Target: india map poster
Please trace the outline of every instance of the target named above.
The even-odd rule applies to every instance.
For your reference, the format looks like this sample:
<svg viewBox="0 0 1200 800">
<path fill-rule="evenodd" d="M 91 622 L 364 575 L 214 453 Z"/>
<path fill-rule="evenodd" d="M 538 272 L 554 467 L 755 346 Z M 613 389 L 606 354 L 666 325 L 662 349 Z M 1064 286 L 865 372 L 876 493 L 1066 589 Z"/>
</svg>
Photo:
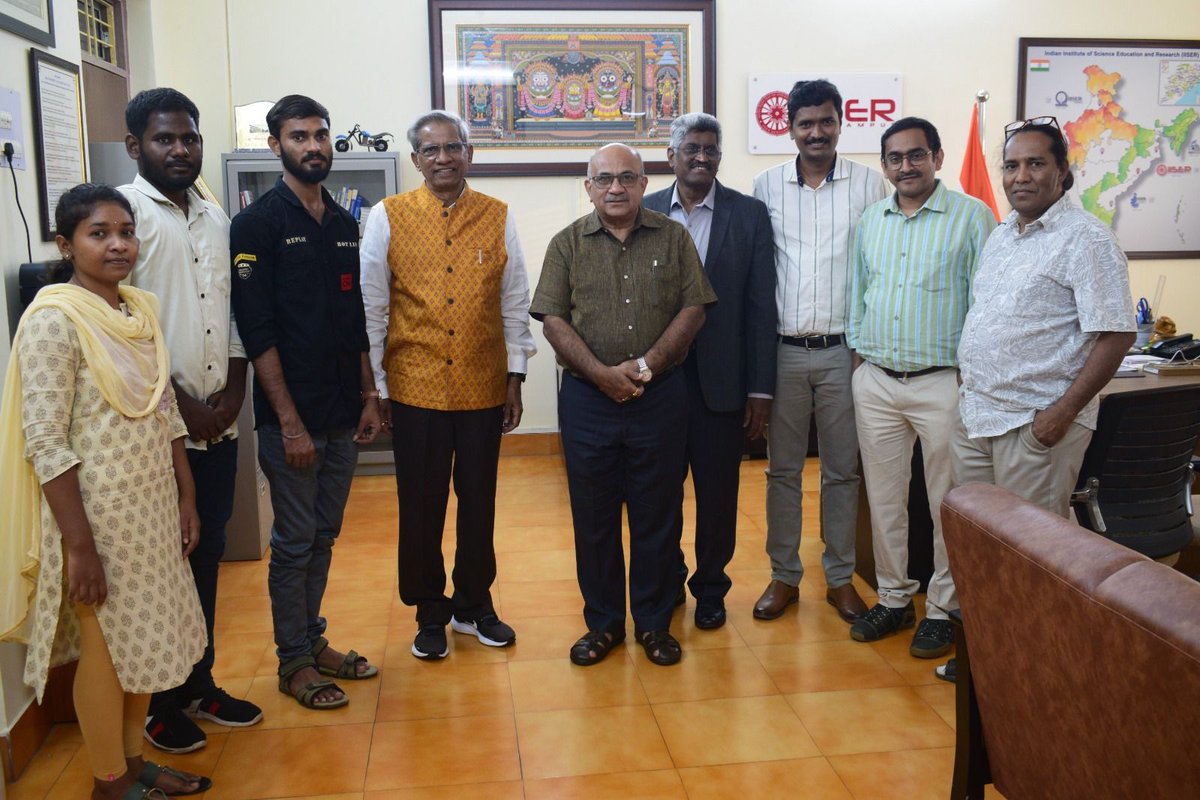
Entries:
<svg viewBox="0 0 1200 800">
<path fill-rule="evenodd" d="M 1129 258 L 1200 258 L 1200 41 L 1020 39 L 1018 117 L 1056 116 L 1068 141 L 1068 159 L 1076 181 L 1071 193 L 1080 206 L 1111 226 Z"/>
</svg>

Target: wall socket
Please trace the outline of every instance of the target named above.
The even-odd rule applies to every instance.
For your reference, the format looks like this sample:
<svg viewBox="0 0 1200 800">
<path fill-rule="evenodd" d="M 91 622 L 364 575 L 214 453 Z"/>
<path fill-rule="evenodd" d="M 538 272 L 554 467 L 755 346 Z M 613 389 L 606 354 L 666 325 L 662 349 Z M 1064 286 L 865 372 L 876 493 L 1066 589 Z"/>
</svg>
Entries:
<svg viewBox="0 0 1200 800">
<path fill-rule="evenodd" d="M 25 161 L 23 145 L 20 141 L 14 139 L 6 138 L 0 135 L 0 152 L 7 150 L 7 146 L 11 145 L 13 150 L 12 165 L 14 169 L 25 170 Z M 0 162 L 0 168 L 7 167 L 7 158 Z"/>
</svg>

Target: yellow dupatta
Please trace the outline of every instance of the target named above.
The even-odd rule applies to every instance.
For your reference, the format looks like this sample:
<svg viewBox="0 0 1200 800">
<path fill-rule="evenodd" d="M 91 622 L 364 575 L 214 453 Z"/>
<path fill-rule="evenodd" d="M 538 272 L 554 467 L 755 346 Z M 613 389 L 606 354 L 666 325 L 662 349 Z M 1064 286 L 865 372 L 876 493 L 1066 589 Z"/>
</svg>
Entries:
<svg viewBox="0 0 1200 800">
<path fill-rule="evenodd" d="M 40 566 L 42 490 L 32 466 L 25 458 L 25 438 L 22 420 L 22 384 L 18 354 L 26 318 L 41 308 L 57 308 L 75 325 L 83 358 L 88 363 L 103 398 L 125 417 L 140 418 L 156 411 L 170 376 L 168 354 L 158 322 L 158 299 L 152 294 L 129 286 L 119 286 L 120 297 L 130 311 L 129 317 L 115 309 L 97 295 L 72 283 L 43 287 L 23 316 L 14 339 L 0 404 L 0 485 L 10 499 L 0 511 L 0 640 L 28 642 L 29 616 Z"/>
</svg>

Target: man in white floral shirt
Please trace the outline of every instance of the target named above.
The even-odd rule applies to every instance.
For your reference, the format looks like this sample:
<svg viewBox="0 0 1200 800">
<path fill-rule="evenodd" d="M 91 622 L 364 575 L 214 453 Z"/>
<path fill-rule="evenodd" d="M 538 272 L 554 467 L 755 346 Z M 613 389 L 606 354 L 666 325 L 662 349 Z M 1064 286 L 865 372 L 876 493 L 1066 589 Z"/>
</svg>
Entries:
<svg viewBox="0 0 1200 800">
<path fill-rule="evenodd" d="M 991 234 L 982 252 L 974 286 L 973 305 L 966 319 L 958 353 L 961 375 L 960 423 L 951 441 L 955 485 L 978 481 L 1000 485 L 1031 502 L 1063 516 L 1069 516 L 1069 499 L 1097 421 L 1097 393 L 1114 374 L 1137 334 L 1126 259 L 1108 226 L 1074 205 L 1065 192 L 1072 187 L 1065 140 L 1054 117 L 1040 117 L 1007 125 L 1002 169 L 1003 187 L 1013 211 Z M 953 682 L 956 677 L 955 659 L 935 669 L 937 677 Z"/>
<path fill-rule="evenodd" d="M 1072 185 L 1063 136 L 1054 117 L 1044 117 L 1008 125 L 1002 169 L 1004 191 L 1014 211 L 990 236 L 982 254 L 974 288 L 974 303 L 967 317 L 958 353 L 961 366 L 961 426 L 953 444 L 955 481 L 995 483 L 1044 508 L 1067 517 L 1070 496 L 1097 419 L 1097 393 L 1112 376 L 1134 339 L 1136 328 L 1126 260 L 1110 229 L 1090 214 L 1076 207 L 1065 193 Z"/>
</svg>

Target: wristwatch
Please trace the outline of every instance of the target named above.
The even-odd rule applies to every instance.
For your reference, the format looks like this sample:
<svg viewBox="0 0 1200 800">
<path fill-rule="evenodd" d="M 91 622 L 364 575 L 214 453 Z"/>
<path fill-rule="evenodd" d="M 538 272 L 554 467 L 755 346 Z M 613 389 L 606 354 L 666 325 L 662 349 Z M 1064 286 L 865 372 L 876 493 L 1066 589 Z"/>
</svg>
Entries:
<svg viewBox="0 0 1200 800">
<path fill-rule="evenodd" d="M 637 359 L 637 364 L 642 378 L 642 382 L 646 383 L 650 382 L 653 376 L 653 372 L 648 365 L 644 356 Z"/>
<path fill-rule="evenodd" d="M 516 378 L 519 382 L 524 383 L 526 379 L 526 373 L 514 372 L 511 371 L 507 373 L 507 378 Z"/>
</svg>

